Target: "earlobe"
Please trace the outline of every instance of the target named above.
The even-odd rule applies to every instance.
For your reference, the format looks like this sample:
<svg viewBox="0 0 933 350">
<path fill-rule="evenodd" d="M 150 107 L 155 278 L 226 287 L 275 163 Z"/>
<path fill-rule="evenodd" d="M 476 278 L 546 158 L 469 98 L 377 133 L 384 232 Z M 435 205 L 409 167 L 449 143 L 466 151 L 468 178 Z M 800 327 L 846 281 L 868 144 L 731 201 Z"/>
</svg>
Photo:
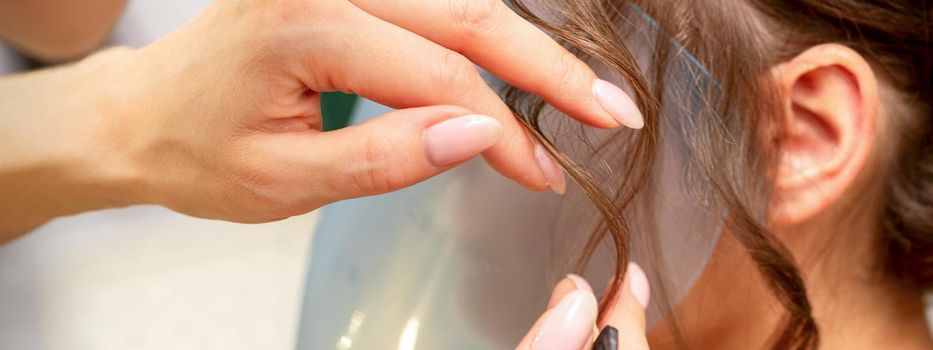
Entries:
<svg viewBox="0 0 933 350">
<path fill-rule="evenodd" d="M 806 221 L 829 207 L 850 188 L 864 167 L 873 146 L 878 99 L 877 82 L 870 66 L 858 53 L 842 45 L 827 44 L 811 48 L 788 62 L 784 62 L 773 69 L 773 78 L 779 88 L 785 131 L 778 141 L 780 156 L 778 160 L 774 194 L 770 204 L 772 225 L 790 225 Z"/>
</svg>

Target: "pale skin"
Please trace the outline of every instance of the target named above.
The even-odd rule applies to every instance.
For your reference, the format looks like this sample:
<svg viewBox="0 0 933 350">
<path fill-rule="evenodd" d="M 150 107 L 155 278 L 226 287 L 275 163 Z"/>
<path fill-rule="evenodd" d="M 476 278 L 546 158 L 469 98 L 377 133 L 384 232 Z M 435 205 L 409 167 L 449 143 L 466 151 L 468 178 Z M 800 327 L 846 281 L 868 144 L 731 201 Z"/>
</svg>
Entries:
<svg viewBox="0 0 933 350">
<path fill-rule="evenodd" d="M 788 133 L 781 141 L 781 159 L 770 211 L 771 228 L 788 247 L 801 270 L 820 333 L 821 349 L 931 349 L 933 345 L 923 314 L 922 292 L 899 282 L 879 271 L 877 245 L 880 192 L 878 177 L 892 140 L 891 123 L 901 104 L 896 89 L 875 74 L 870 64 L 856 52 L 842 45 L 827 44 L 812 48 L 771 69 L 785 108 L 783 117 L 788 124 Z M 782 308 L 773 298 L 744 249 L 727 231 L 698 283 L 676 310 L 681 328 L 686 330 L 696 348 L 735 349 L 763 349 L 780 320 Z M 665 326 L 649 331 L 649 340 L 653 349 L 677 348 Z"/>
<path fill-rule="evenodd" d="M 781 155 L 770 211 L 770 227 L 789 249 L 801 270 L 820 333 L 820 349 L 931 349 L 933 344 L 924 316 L 923 292 L 879 272 L 877 244 L 880 192 L 878 177 L 882 174 L 884 160 L 890 150 L 894 120 L 904 104 L 896 89 L 884 80 L 862 56 L 845 46 L 827 44 L 814 47 L 772 68 L 773 81 L 785 108 L 783 115 L 789 131 L 780 139 Z M 764 349 L 781 320 L 783 309 L 776 301 L 745 250 L 729 231 L 725 231 L 701 278 L 675 309 L 679 324 L 690 346 L 700 349 Z M 669 318 L 650 330 L 644 343 L 638 335 L 644 324 L 628 324 L 629 329 L 637 330 L 623 336 L 630 349 L 680 349 L 667 327 Z M 631 307 L 612 309 L 608 324 L 619 325 L 619 316 L 630 322 L 640 320 Z M 617 305 L 636 305 L 626 289 Z M 580 341 L 590 335 L 578 334 Z"/>
<path fill-rule="evenodd" d="M 924 315 L 923 292 L 887 276 L 879 270 L 877 245 L 880 193 L 879 178 L 882 174 L 884 160 L 893 144 L 893 119 L 907 112 L 898 107 L 906 105 L 895 88 L 876 74 L 871 64 L 855 51 L 842 45 L 827 44 L 814 47 L 770 69 L 784 109 L 782 116 L 788 127 L 780 141 L 780 156 L 774 194 L 770 202 L 769 226 L 788 248 L 801 270 L 820 334 L 820 349 L 932 349 L 933 343 Z M 766 349 L 783 315 L 783 308 L 776 302 L 747 252 L 728 230 L 724 232 L 699 281 L 674 310 L 688 345 L 698 349 Z M 606 323 L 619 329 L 623 349 L 680 349 L 666 325 L 670 317 L 648 331 L 647 341 L 643 337 L 644 315 L 627 283 L 610 312 Z M 573 333 L 581 343 L 590 336 L 582 333 Z M 572 289 L 559 284 L 554 294 Z"/>
<path fill-rule="evenodd" d="M 856 52 L 842 45 L 827 44 L 814 47 L 772 68 L 773 81 L 785 108 L 782 116 L 789 129 L 780 141 L 780 163 L 769 213 L 770 227 L 789 249 L 801 270 L 820 333 L 821 349 L 932 349 L 933 343 L 924 317 L 923 292 L 899 282 L 879 271 L 877 244 L 880 195 L 879 181 L 893 138 L 892 120 L 905 112 L 897 107 L 905 105 L 896 89 L 876 74 L 871 64 Z M 783 310 L 773 297 L 746 251 L 729 231 L 725 231 L 701 278 L 674 310 L 689 344 L 698 349 L 764 349 L 781 320 Z M 641 344 L 636 331 L 625 335 L 631 349 L 679 349 L 679 344 L 665 325 L 668 319 L 648 331 L 648 341 Z M 637 319 L 629 307 L 611 310 L 608 324 L 621 323 L 613 317 L 623 317 L 630 322 Z M 643 325 L 635 323 L 628 328 L 643 331 Z M 623 300 L 616 304 L 633 305 Z M 622 297 L 631 297 L 627 290 Z"/>
<path fill-rule="evenodd" d="M 480 154 L 503 175 L 532 190 L 563 191 L 564 179 L 551 160 L 537 153 L 535 142 L 473 68 L 478 65 L 516 86 L 538 94 L 582 123 L 601 128 L 615 128 L 640 116 L 622 116 L 599 100 L 595 75 L 589 67 L 496 0 L 426 0 L 391 2 L 372 0 L 286 1 L 218 0 L 194 20 L 151 45 L 138 49 L 114 48 L 95 53 L 71 65 L 0 78 L 0 243 L 8 241 L 54 218 L 94 210 L 141 204 L 158 204 L 191 216 L 248 223 L 273 221 L 308 212 L 332 202 L 401 189 L 452 168 Z M 48 63 L 70 61 L 89 53 L 105 38 L 124 1 L 0 1 L 0 38 L 25 54 Z M 399 110 L 363 124 L 334 132 L 321 133 L 320 91 L 350 91 Z M 520 349 L 567 343 L 587 344 L 595 318 L 595 297 L 586 282 L 576 282 L 577 294 L 558 288 L 553 304 L 572 293 L 593 306 L 574 316 L 588 332 L 585 339 L 559 329 L 520 345 Z M 644 323 L 641 306 L 618 318 L 620 325 Z M 626 326 L 622 337 L 644 343 L 644 331 Z"/>
<path fill-rule="evenodd" d="M 287 1 L 224 0 L 216 2 L 194 20 L 151 45 L 139 49 L 117 48 L 98 53 L 72 65 L 6 78 L 0 84 L 0 138 L 6 147 L 0 148 L 0 211 L 6 216 L 0 225 L 0 241 L 7 240 L 55 217 L 91 210 L 139 204 L 158 204 L 191 216 L 251 223 L 273 221 L 305 213 L 335 201 L 396 190 L 427 179 L 482 153 L 492 168 L 530 189 L 563 191 L 565 180 L 550 158 L 536 155 L 536 144 L 475 70 L 474 63 L 518 86 L 537 93 L 582 122 L 600 128 L 620 127 L 620 121 L 598 102 L 593 89 L 597 78 L 591 69 L 498 1 L 421 1 L 387 2 L 373 0 Z M 368 123 L 331 133 L 320 133 L 320 91 L 349 91 L 401 110 Z M 465 123 L 445 137 L 428 137 L 431 128 L 469 114 L 486 117 L 479 123 Z"/>
</svg>

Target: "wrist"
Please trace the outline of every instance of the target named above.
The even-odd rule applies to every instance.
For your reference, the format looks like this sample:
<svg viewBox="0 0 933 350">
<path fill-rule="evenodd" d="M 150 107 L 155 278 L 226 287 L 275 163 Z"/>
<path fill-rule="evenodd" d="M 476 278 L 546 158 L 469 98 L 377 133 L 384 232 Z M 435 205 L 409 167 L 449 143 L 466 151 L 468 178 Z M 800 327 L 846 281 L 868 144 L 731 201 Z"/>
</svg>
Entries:
<svg viewBox="0 0 933 350">
<path fill-rule="evenodd" d="M 0 78 L 0 185 L 0 242 L 16 233 L 21 233 L 56 217 L 93 210 L 132 205 L 140 202 L 141 177 L 127 157 L 122 140 L 113 138 L 126 123 L 114 122 L 120 118 L 129 120 L 132 115 L 119 115 L 127 111 L 115 93 L 121 84 L 118 69 L 131 53 L 124 49 L 106 51 L 73 65 Z"/>
<path fill-rule="evenodd" d="M 99 189 L 93 209 L 100 209 L 148 203 L 148 180 L 137 159 L 146 124 L 144 94 L 146 82 L 135 66 L 137 50 L 125 47 L 117 47 L 105 50 L 89 57 L 70 68 L 66 78 L 64 94 L 75 94 L 69 109 L 77 111 L 74 122 L 82 124 L 70 130 L 72 147 L 65 158 L 71 159 L 76 169 L 77 180 L 90 188 Z"/>
</svg>

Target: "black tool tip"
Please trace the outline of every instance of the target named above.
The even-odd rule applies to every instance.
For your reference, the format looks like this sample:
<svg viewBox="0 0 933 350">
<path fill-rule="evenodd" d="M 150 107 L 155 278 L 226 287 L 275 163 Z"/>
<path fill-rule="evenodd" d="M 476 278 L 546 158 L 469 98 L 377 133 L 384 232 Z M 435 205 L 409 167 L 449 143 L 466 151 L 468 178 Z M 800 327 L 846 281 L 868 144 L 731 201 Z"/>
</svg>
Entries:
<svg viewBox="0 0 933 350">
<path fill-rule="evenodd" d="M 593 350 L 618 350 L 618 331 L 616 328 L 606 325 L 602 330 L 594 343 Z"/>
</svg>

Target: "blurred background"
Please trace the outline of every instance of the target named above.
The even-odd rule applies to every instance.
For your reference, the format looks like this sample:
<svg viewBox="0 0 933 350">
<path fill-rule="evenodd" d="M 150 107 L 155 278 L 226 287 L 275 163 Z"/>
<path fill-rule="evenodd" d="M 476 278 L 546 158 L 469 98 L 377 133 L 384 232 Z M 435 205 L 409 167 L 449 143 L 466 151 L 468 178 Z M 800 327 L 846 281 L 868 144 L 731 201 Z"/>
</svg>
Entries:
<svg viewBox="0 0 933 350">
<path fill-rule="evenodd" d="M 18 240 L 0 247 L 0 349 L 291 349 L 295 347 L 306 267 L 312 234 L 318 218 L 314 213 L 280 222 L 262 225 L 241 225 L 189 218 L 158 207 L 136 207 L 85 214 L 57 220 Z M 210 0 L 131 0 L 109 41 L 113 45 L 142 46 L 158 38 L 197 14 L 209 4 Z M 32 64 L 0 44 L 0 75 L 28 69 Z M 353 102 L 353 96 L 329 96 L 325 109 L 337 116 L 342 115 Z M 329 128 L 339 127 L 343 123 L 340 118 L 330 118 Z"/>
</svg>

